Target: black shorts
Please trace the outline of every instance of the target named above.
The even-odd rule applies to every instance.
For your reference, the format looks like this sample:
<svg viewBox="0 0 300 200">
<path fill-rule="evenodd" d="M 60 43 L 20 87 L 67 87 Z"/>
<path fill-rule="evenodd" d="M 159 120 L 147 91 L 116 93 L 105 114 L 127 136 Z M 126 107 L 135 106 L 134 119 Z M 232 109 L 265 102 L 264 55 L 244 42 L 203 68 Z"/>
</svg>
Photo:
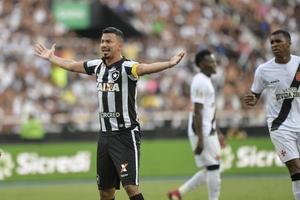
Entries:
<svg viewBox="0 0 300 200">
<path fill-rule="evenodd" d="M 101 134 L 98 141 L 97 158 L 97 182 L 99 190 L 107 189 L 112 188 L 120 189 L 120 180 L 123 186 L 126 185 L 139 185 L 139 171 L 140 149 L 140 144 L 141 134 L 138 127 L 135 128 L 118 134 L 110 135 Z"/>
</svg>

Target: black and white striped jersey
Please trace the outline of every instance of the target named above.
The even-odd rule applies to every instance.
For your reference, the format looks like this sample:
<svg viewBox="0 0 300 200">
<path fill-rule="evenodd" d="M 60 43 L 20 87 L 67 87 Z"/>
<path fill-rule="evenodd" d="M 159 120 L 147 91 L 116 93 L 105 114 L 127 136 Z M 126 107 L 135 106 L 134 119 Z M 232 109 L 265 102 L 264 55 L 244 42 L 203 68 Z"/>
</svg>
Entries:
<svg viewBox="0 0 300 200">
<path fill-rule="evenodd" d="M 136 86 L 138 78 L 136 71 L 137 62 L 132 61 L 122 58 L 121 60 L 108 66 L 105 63 L 102 59 L 92 60 L 84 62 L 84 67 L 88 75 L 96 74 L 96 80 L 98 93 L 99 113 L 101 128 L 101 132 L 118 132 L 135 127 L 139 125 L 137 114 L 137 107 L 136 100 L 137 90 Z"/>
<path fill-rule="evenodd" d="M 289 62 L 285 64 L 280 64 L 275 62 L 275 57 L 265 63 L 261 64 L 256 70 L 254 80 L 251 89 L 254 93 L 260 94 L 266 89 L 268 97 L 267 106 L 267 119 L 269 130 L 273 131 L 278 129 L 299 132 L 300 130 L 300 63 L 300 57 L 291 54 L 291 58 Z"/>
</svg>

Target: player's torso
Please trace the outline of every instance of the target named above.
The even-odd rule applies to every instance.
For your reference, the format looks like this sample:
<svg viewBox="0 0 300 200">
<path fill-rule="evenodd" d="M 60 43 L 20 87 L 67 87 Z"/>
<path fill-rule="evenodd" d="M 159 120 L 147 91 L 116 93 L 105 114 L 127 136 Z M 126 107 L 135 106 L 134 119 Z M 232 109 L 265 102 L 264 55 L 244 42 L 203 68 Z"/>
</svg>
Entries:
<svg viewBox="0 0 300 200">
<path fill-rule="evenodd" d="M 193 89 L 197 91 L 191 91 L 191 95 L 194 95 L 193 94 L 202 96 L 203 98 L 202 118 L 202 122 L 203 128 L 202 126 L 203 134 L 206 135 L 206 136 L 210 134 L 212 130 L 216 128 L 215 119 L 215 113 L 216 109 L 215 102 L 215 90 L 212 83 L 210 78 L 201 73 L 200 73 L 195 76 L 193 81 L 192 82 L 191 90 L 194 90 Z M 192 121 L 193 112 L 191 112 L 190 115 L 190 121 Z M 198 90 L 197 89 L 197 88 L 201 88 L 202 89 Z M 198 91 L 199 95 L 195 93 Z M 199 91 L 201 91 L 201 93 L 199 93 Z M 192 104 L 194 104 L 193 101 Z"/>
<path fill-rule="evenodd" d="M 99 113 L 101 128 L 103 132 L 108 131 L 117 131 L 128 128 L 132 127 L 132 121 L 135 121 L 136 115 L 135 103 L 136 83 L 129 80 L 127 74 L 125 70 L 124 64 L 125 60 L 122 60 L 108 67 L 104 63 L 100 65 L 96 73 L 97 83 L 98 97 L 99 109 Z"/>
<path fill-rule="evenodd" d="M 300 129 L 300 89 L 291 84 L 296 81 L 296 82 L 300 81 L 300 71 L 298 77 L 299 81 L 294 79 L 300 62 L 300 57 L 292 56 L 291 60 L 286 64 L 277 64 L 273 62 L 268 65 L 265 65 L 261 71 L 263 79 L 266 85 L 267 93 L 267 118 L 269 126 L 271 126 L 272 121 L 279 116 L 282 109 L 285 109 L 286 112 L 289 112 L 287 117 L 282 124 L 282 128 L 287 127 L 293 127 L 298 126 Z M 291 109 L 284 108 L 287 104 L 283 101 L 287 99 L 293 99 Z"/>
</svg>

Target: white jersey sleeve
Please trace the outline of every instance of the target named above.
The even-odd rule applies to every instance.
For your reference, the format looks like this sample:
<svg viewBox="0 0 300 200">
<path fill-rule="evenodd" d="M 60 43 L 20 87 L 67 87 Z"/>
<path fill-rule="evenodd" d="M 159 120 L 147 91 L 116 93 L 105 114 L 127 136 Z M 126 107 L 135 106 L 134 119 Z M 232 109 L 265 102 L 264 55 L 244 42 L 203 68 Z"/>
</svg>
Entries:
<svg viewBox="0 0 300 200">
<path fill-rule="evenodd" d="M 257 94 L 261 94 L 263 91 L 267 86 L 267 85 L 263 78 L 263 71 L 260 69 L 262 69 L 260 66 L 256 69 L 253 82 L 251 89 L 251 91 Z"/>
<path fill-rule="evenodd" d="M 204 85 L 205 83 L 200 79 L 194 78 L 191 85 L 191 99 L 192 103 L 197 103 L 204 104 L 205 100 L 205 85 Z"/>
</svg>

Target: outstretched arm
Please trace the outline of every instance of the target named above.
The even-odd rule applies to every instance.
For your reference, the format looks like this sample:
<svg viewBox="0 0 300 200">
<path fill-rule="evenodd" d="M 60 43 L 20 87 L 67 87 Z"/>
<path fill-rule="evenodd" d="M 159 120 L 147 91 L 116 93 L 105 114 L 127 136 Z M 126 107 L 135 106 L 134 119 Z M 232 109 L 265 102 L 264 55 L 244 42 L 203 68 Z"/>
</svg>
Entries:
<svg viewBox="0 0 300 200">
<path fill-rule="evenodd" d="M 34 51 L 36 55 L 47 60 L 56 65 L 57 65 L 62 68 L 69 71 L 81 73 L 86 73 L 85 69 L 84 68 L 84 62 L 82 61 L 76 61 L 59 57 L 54 54 L 55 50 L 55 44 L 52 45 L 51 49 L 48 49 L 43 45 L 39 43 L 38 42 L 35 46 Z"/>
<path fill-rule="evenodd" d="M 182 59 L 185 54 L 184 52 L 181 52 L 171 58 L 169 61 L 163 62 L 157 62 L 149 64 L 144 64 L 142 63 L 137 66 L 137 75 L 140 76 L 147 74 L 159 72 L 164 70 L 168 68 L 170 68 L 178 64 Z"/>
</svg>

